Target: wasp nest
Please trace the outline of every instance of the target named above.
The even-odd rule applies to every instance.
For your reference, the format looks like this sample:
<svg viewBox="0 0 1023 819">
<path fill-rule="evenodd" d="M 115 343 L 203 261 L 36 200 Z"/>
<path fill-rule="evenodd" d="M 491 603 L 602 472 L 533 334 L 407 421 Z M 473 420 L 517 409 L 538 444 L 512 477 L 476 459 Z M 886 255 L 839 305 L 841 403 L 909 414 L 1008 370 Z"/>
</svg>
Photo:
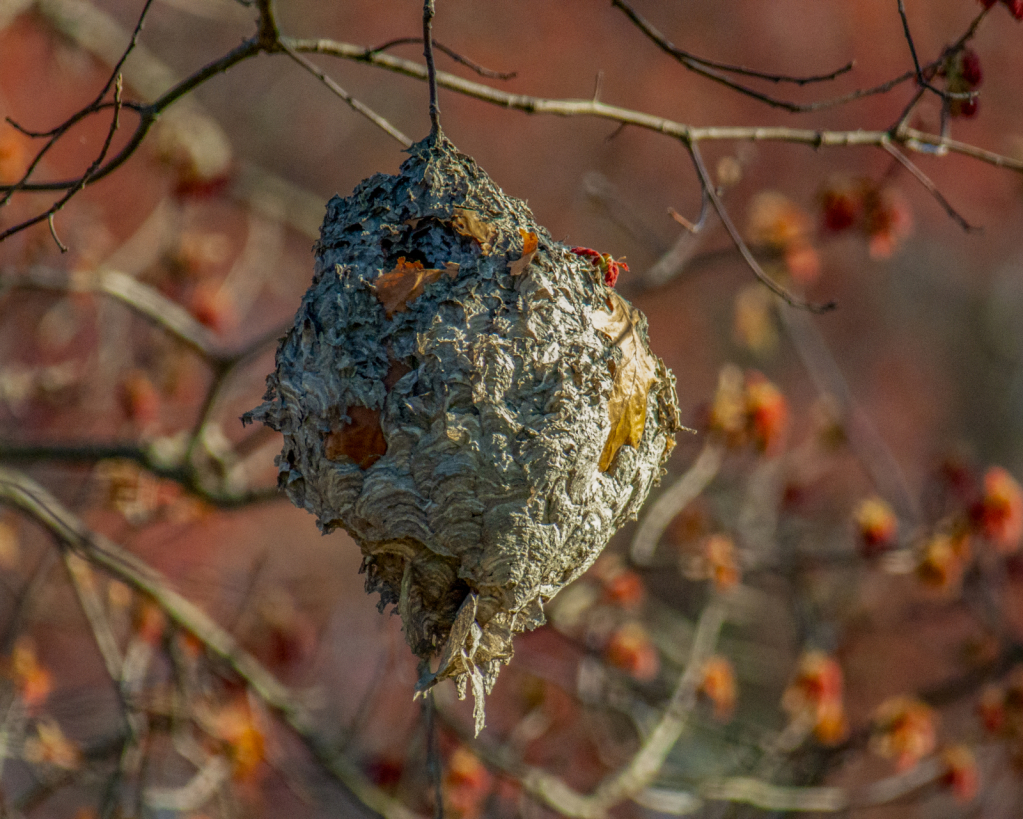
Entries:
<svg viewBox="0 0 1023 819">
<path fill-rule="evenodd" d="M 679 420 L 673 377 L 649 350 L 645 318 L 605 283 L 595 254 L 579 255 L 552 239 L 523 202 L 505 195 L 480 168 L 441 135 L 416 144 L 396 176 L 376 175 L 362 182 L 349 198 L 332 198 L 316 246 L 316 273 L 290 331 L 279 345 L 264 404 L 246 415 L 284 433 L 278 481 L 294 503 L 314 513 L 324 533 L 342 526 L 361 546 L 367 591 L 380 593 L 380 607 L 397 606 L 411 650 L 424 661 L 419 691 L 453 677 L 463 698 L 468 682 L 475 696 L 477 732 L 483 725 L 483 699 L 512 655 L 512 636 L 544 623 L 543 604 L 590 566 L 621 523 L 636 515 L 673 444 Z"/>
</svg>

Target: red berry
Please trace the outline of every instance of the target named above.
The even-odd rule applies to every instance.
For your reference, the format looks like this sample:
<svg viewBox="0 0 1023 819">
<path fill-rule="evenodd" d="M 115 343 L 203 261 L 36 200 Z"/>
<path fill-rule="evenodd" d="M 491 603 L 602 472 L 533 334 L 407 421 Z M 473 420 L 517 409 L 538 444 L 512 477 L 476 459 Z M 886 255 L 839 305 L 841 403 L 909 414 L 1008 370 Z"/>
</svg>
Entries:
<svg viewBox="0 0 1023 819">
<path fill-rule="evenodd" d="M 980 64 L 979 57 L 976 52 L 970 49 L 965 49 L 962 53 L 960 59 L 960 67 L 961 75 L 964 81 L 974 88 L 980 85 L 983 79 L 983 73 Z M 1023 0 L 1018 1 L 1023 5 Z"/>
<path fill-rule="evenodd" d="M 976 115 L 979 107 L 977 98 L 972 98 L 966 100 L 958 101 L 957 112 L 960 117 L 971 118 Z"/>
</svg>

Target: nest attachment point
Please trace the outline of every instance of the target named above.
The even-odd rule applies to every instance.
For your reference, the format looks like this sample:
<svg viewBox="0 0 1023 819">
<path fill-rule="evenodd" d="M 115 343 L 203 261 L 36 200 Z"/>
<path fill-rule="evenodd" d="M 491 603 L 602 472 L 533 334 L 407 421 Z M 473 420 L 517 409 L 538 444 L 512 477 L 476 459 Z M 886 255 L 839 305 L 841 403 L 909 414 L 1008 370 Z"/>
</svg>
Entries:
<svg viewBox="0 0 1023 819">
<path fill-rule="evenodd" d="M 397 176 L 377 174 L 361 183 L 350 197 L 330 200 L 316 251 L 315 277 L 276 356 L 276 370 L 267 377 L 266 401 L 242 420 L 259 420 L 284 434 L 278 482 L 295 504 L 314 513 L 324 533 L 342 526 L 361 547 L 367 591 L 380 593 L 379 607 L 396 606 L 411 650 L 422 660 L 417 693 L 453 677 L 463 698 L 469 685 L 474 695 L 477 734 L 482 727 L 484 697 L 511 656 L 513 635 L 544 623 L 543 604 L 589 567 L 620 525 L 637 514 L 672 447 L 679 423 L 673 376 L 649 349 L 645 318 L 606 284 L 596 261 L 553 240 L 522 201 L 506 196 L 475 163 L 439 133 L 413 145 Z"/>
</svg>

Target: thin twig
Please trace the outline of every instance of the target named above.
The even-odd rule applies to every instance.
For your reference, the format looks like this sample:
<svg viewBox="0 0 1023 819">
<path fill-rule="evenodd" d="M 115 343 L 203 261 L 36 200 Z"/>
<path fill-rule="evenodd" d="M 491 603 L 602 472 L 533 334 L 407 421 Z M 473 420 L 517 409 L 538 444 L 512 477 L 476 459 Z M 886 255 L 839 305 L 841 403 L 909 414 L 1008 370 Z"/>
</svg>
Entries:
<svg viewBox="0 0 1023 819">
<path fill-rule="evenodd" d="M 430 99 L 429 110 L 431 125 L 431 134 L 434 138 L 441 134 L 440 116 L 437 88 L 437 74 L 433 52 L 432 23 L 435 12 L 434 8 L 435 0 L 424 0 L 423 9 L 423 34 L 424 56 L 426 62 Z"/>
<path fill-rule="evenodd" d="M 433 690 L 431 689 L 424 697 L 424 702 L 422 707 L 425 718 L 425 728 L 427 751 L 426 755 L 427 767 L 434 793 L 435 804 L 434 819 L 444 819 L 444 800 L 442 770 L 435 713 L 436 709 Z"/>
<path fill-rule="evenodd" d="M 34 444 L 0 439 L 0 462 L 34 464 L 35 463 L 93 464 L 110 459 L 125 459 L 137 464 L 156 477 L 175 482 L 197 498 L 218 508 L 233 509 L 275 501 L 282 497 L 276 487 L 262 487 L 239 491 L 226 486 L 211 485 L 210 477 L 192 464 L 184 464 L 175 459 L 168 460 L 166 453 L 160 452 L 158 447 L 148 447 L 136 442 L 127 443 L 111 442 L 84 444 L 78 442 Z"/>
<path fill-rule="evenodd" d="M 398 142 L 407 150 L 413 143 L 411 139 L 398 129 L 385 118 L 351 95 L 321 69 L 305 57 L 298 53 L 285 42 L 281 41 L 279 47 L 299 65 L 318 79 L 333 93 L 340 98 L 354 110 L 366 118 Z"/>
<path fill-rule="evenodd" d="M 145 4 L 130 38 L 129 43 L 116 62 L 107 81 L 93 101 L 73 114 L 61 124 L 47 131 L 30 131 L 9 117 L 5 118 L 8 123 L 27 136 L 34 138 L 48 138 L 47 142 L 35 155 L 17 183 L 4 189 L 7 193 L 0 203 L 0 207 L 6 206 L 15 192 L 26 189 L 27 182 L 50 149 L 79 122 L 109 107 L 110 103 L 103 103 L 103 99 L 113 86 L 115 90 L 114 110 L 120 107 L 120 97 L 121 69 L 125 62 L 136 46 L 145 20 L 153 0 L 146 0 Z M 67 252 L 66 248 L 57 236 L 52 216 L 56 211 L 52 210 L 47 212 L 51 235 L 62 252 Z M 27 224 L 17 229 L 24 229 Z M 74 188 L 74 184 L 67 187 Z"/>
<path fill-rule="evenodd" d="M 183 307 L 131 276 L 115 270 L 81 271 L 70 274 L 39 267 L 21 273 L 12 273 L 8 270 L 0 270 L 0 284 L 5 288 L 19 288 L 68 293 L 102 293 L 120 302 L 152 324 L 194 351 L 216 369 L 229 369 L 250 358 L 266 346 L 275 342 L 290 326 L 290 322 L 269 329 L 236 347 L 229 347 L 223 344 L 214 332 L 197 320 Z"/>
<path fill-rule="evenodd" d="M 511 109 L 566 117 L 587 116 L 607 119 L 690 141 L 721 141 L 784 142 L 809 145 L 816 148 L 862 146 L 879 148 L 888 140 L 912 150 L 928 153 L 949 152 L 967 156 L 997 167 L 1023 172 L 1023 161 L 945 137 L 902 126 L 895 131 L 836 131 L 771 127 L 696 127 L 636 111 L 589 100 L 548 99 L 504 92 L 445 72 L 435 72 L 435 84 L 470 97 Z M 139 115 L 140 120 L 126 146 L 90 177 L 96 182 L 119 168 L 137 149 L 161 113 L 171 104 L 214 76 L 265 50 L 257 40 L 252 39 L 183 80 L 150 105 L 127 103 L 123 106 Z M 281 41 L 300 53 L 319 53 L 362 62 L 411 77 L 429 80 L 429 69 L 423 65 L 386 54 L 368 54 L 365 47 L 324 39 L 307 40 L 282 37 Z M 19 190 L 40 192 L 66 190 L 75 186 L 79 179 L 0 186 L 0 192 Z"/>
<path fill-rule="evenodd" d="M 66 193 L 55 202 L 44 212 L 21 222 L 1 232 L 0 241 L 35 224 L 45 220 L 49 222 L 52 236 L 63 253 L 68 250 L 58 238 L 53 223 L 53 216 L 63 208 L 71 198 L 81 191 L 94 179 L 109 151 L 114 136 L 119 126 L 121 106 L 122 78 L 118 75 L 114 86 L 113 113 L 111 122 L 104 142 L 98 155 L 88 168 L 74 184 L 70 186 Z M 5 201 L 9 200 L 10 193 Z"/>
<path fill-rule="evenodd" d="M 832 302 L 821 304 L 815 304 L 797 297 L 768 276 L 747 245 L 724 206 L 703 161 L 697 144 L 695 142 L 688 145 L 689 150 L 702 185 L 722 223 L 736 248 L 758 280 L 790 306 L 816 313 L 826 312 L 835 308 L 836 304 Z"/>
<path fill-rule="evenodd" d="M 686 472 L 660 493 L 655 501 L 649 505 L 633 537 L 630 547 L 630 558 L 635 565 L 646 566 L 651 564 L 661 536 L 673 519 L 704 491 L 717 474 L 723 459 L 723 446 L 708 438 L 697 458 Z"/>
<path fill-rule="evenodd" d="M 708 193 L 704 190 L 701 190 L 701 207 L 696 222 L 691 222 L 685 217 L 673 208 L 669 207 L 668 212 L 672 219 L 686 229 L 689 233 L 694 235 L 700 232 L 706 223 L 710 208 L 710 202 Z"/>
<path fill-rule="evenodd" d="M 898 9 L 902 24 L 905 39 L 908 45 L 914 66 L 915 73 L 918 84 L 922 87 L 928 87 L 929 85 L 923 74 L 909 25 L 908 18 L 905 9 L 904 0 L 897 0 L 898 4 Z"/>
<path fill-rule="evenodd" d="M 448 47 L 434 40 L 433 47 L 445 54 L 453 60 L 465 66 L 479 75 L 490 79 L 509 80 L 517 77 L 517 72 L 501 72 L 486 68 Z M 367 56 L 385 51 L 395 46 L 411 44 L 421 44 L 423 40 L 417 37 L 406 37 L 394 39 L 366 51 Z"/>
<path fill-rule="evenodd" d="M 1002 155 L 939 135 L 908 128 L 893 133 L 889 130 L 862 130 L 840 131 L 804 129 L 775 126 L 693 126 L 661 117 L 586 99 L 552 99 L 510 93 L 445 72 L 437 71 L 435 80 L 439 86 L 488 103 L 528 113 L 569 117 L 588 116 L 631 125 L 687 141 L 781 142 L 807 145 L 816 149 L 855 146 L 881 148 L 886 140 L 913 150 L 929 153 L 939 149 L 973 158 L 998 167 L 1023 172 L 1023 160 Z M 297 52 L 328 54 L 339 58 L 359 61 L 417 79 L 428 80 L 428 70 L 424 65 L 388 54 L 377 54 L 367 57 L 365 47 L 326 39 L 285 39 Z"/>
<path fill-rule="evenodd" d="M 593 794 L 594 800 L 608 808 L 639 792 L 652 782 L 688 723 L 688 718 L 695 705 L 704 662 L 713 652 L 725 620 L 726 606 L 720 599 L 713 598 L 705 607 L 697 623 L 685 670 L 680 678 L 664 712 L 638 751 L 623 770 L 601 783 Z"/>
<path fill-rule="evenodd" d="M 826 74 L 807 77 L 799 77 L 761 72 L 698 57 L 675 46 L 651 24 L 623 0 L 612 0 L 612 6 L 620 8 L 640 30 L 655 44 L 691 71 L 771 106 L 782 108 L 791 112 L 799 112 L 813 109 L 801 104 L 773 97 L 737 82 L 725 74 L 730 73 L 777 83 L 787 82 L 802 86 L 807 84 L 830 81 L 852 70 L 854 63 L 850 62 L 840 68 Z"/>
<path fill-rule="evenodd" d="M 50 234 L 61 253 L 66 253 L 69 249 L 60 239 L 56 232 L 54 220 L 55 213 L 51 213 L 47 214 L 47 220 Z"/>
<path fill-rule="evenodd" d="M 107 613 L 97 593 L 95 577 L 87 561 L 70 551 L 63 551 L 62 556 L 78 600 L 93 633 L 93 637 L 113 685 L 119 687 L 123 669 L 123 659 Z"/>
<path fill-rule="evenodd" d="M 930 178 L 914 163 L 890 143 L 882 145 L 886 151 L 909 172 L 938 202 L 952 219 L 966 232 L 980 232 L 982 228 L 972 225 L 958 212 L 941 192 Z"/>
</svg>

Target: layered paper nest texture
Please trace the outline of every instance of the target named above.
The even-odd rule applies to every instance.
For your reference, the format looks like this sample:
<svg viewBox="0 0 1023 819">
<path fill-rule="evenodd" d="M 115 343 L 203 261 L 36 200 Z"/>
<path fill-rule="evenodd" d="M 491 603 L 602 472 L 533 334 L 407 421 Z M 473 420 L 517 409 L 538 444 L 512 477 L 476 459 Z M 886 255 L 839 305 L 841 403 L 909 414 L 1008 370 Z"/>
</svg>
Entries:
<svg viewBox="0 0 1023 819">
<path fill-rule="evenodd" d="M 638 512 L 673 443 L 679 420 L 673 377 L 647 347 L 646 320 L 606 284 L 598 268 L 549 236 L 522 201 L 506 196 L 471 159 L 440 135 L 414 145 L 397 176 L 376 175 L 362 182 L 350 197 L 331 199 L 316 249 L 316 273 L 290 331 L 281 342 L 263 405 L 246 415 L 284 433 L 284 447 L 278 459 L 280 484 L 295 504 L 314 513 L 324 533 L 342 526 L 362 548 L 367 591 L 380 593 L 380 607 L 396 605 L 410 648 L 425 661 L 420 691 L 447 677 L 455 678 L 462 695 L 470 682 L 477 702 L 477 729 L 482 725 L 483 694 L 491 689 L 501 664 L 511 659 L 513 635 L 543 623 L 543 603 L 588 568 L 620 525 Z"/>
</svg>

